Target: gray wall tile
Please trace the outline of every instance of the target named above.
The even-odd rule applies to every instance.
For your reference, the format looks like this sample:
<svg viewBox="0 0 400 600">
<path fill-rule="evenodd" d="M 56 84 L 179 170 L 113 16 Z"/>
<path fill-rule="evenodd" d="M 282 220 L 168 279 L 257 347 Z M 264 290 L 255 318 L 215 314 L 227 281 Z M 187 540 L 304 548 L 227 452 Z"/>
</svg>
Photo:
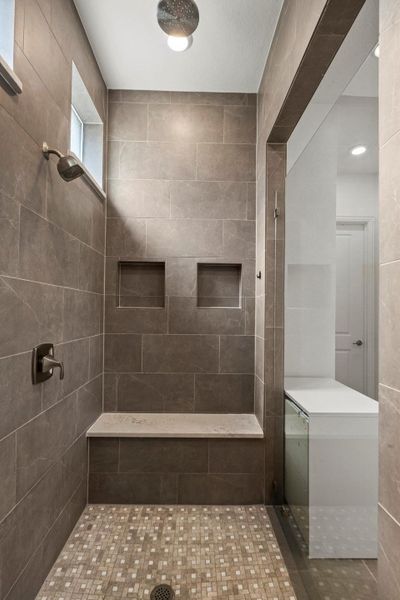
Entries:
<svg viewBox="0 0 400 600">
<path fill-rule="evenodd" d="M 20 273 L 21 277 L 58 285 L 63 285 L 76 288 L 78 284 L 79 242 L 48 221 L 22 207 L 21 211 L 20 234 Z"/>
<path fill-rule="evenodd" d="M 110 140 L 142 141 L 147 139 L 147 106 L 143 104 L 137 104 L 133 105 L 117 102 L 112 102 L 109 104 L 108 125 L 108 135 Z"/>
<path fill-rule="evenodd" d="M 250 336 L 221 336 L 220 347 L 220 369 L 222 373 L 254 373 L 254 338 L 251 334 Z"/>
<path fill-rule="evenodd" d="M 120 438 L 119 473 L 195 473 L 208 472 L 208 440 L 145 439 L 124 439 Z"/>
<path fill-rule="evenodd" d="M 252 144 L 256 136 L 256 107 L 254 106 L 247 107 L 235 106 L 229 106 L 224 108 L 224 143 L 247 143 Z"/>
<path fill-rule="evenodd" d="M 169 329 L 170 333 L 174 333 L 189 334 L 193 333 L 202 334 L 244 334 L 245 326 L 245 314 L 244 309 L 236 308 L 213 308 L 197 307 L 197 298 L 179 298 L 171 297 L 169 303 Z"/>
<path fill-rule="evenodd" d="M 214 413 L 249 413 L 253 412 L 254 402 L 254 375 L 226 374 L 197 374 L 195 377 L 195 412 Z"/>
<path fill-rule="evenodd" d="M 264 469 L 264 444 L 263 440 L 209 440 L 209 473 L 263 473 Z"/>
<path fill-rule="evenodd" d="M 204 218 L 227 219 L 246 219 L 248 197 L 247 184 L 240 182 L 176 181 L 178 182 L 171 182 L 170 188 L 171 194 L 171 216 L 174 218 L 183 218 L 198 219 Z"/>
<path fill-rule="evenodd" d="M 162 220 L 154 219 L 147 222 L 147 249 L 146 254 L 150 257 L 192 257 L 221 256 L 223 251 L 222 242 L 222 221 L 212 220 Z"/>
<path fill-rule="evenodd" d="M 121 179 L 194 179 L 195 175 L 196 159 L 196 148 L 195 144 L 186 143 L 164 142 L 122 142 L 120 148 L 120 158 L 119 171 Z"/>
<path fill-rule="evenodd" d="M 107 372 L 126 372 L 133 371 L 137 372 L 142 370 L 142 336 L 131 334 L 105 334 L 105 343 L 104 370 Z"/>
<path fill-rule="evenodd" d="M 63 319 L 63 290 L 57 287 L 38 284 L 16 279 L 1 277 L 0 282 L 0 300 L 2 323 L 2 335 L 0 339 L 0 355 L 5 356 L 30 350 L 45 339 L 50 340 L 56 343 L 62 341 Z"/>
<path fill-rule="evenodd" d="M 197 173 L 198 179 L 212 181 L 255 181 L 255 146 L 248 144 L 205 144 L 198 144 Z"/>
<path fill-rule="evenodd" d="M 17 431 L 17 500 L 21 499 L 33 486 L 36 482 L 56 460 L 60 458 L 63 453 L 71 444 L 75 436 L 76 430 L 76 421 L 74 401 L 74 397 L 68 397 L 45 412 L 41 414 Z"/>
<path fill-rule="evenodd" d="M 168 181 L 156 180 L 129 180 L 111 179 L 108 184 L 108 202 L 107 211 L 108 217 L 133 218 L 169 218 L 170 214 L 170 184 Z"/>
<path fill-rule="evenodd" d="M 0 495 L 0 521 L 5 517 L 8 512 L 12 509 L 15 504 L 17 499 L 16 488 L 16 445 L 15 434 L 13 434 L 0 441 L 0 477 L 2 492 Z"/>
<path fill-rule="evenodd" d="M 143 368 L 145 372 L 174 373 L 180 373 L 218 372 L 218 336 L 214 335 L 143 335 Z"/>
<path fill-rule="evenodd" d="M 142 374 L 122 374 L 118 376 L 117 410 L 124 412 L 193 412 L 194 408 L 194 376 L 189 374 L 150 374 L 146 373 Z"/>
<path fill-rule="evenodd" d="M 155 104 L 149 104 L 149 126 L 148 139 L 155 141 L 198 142 L 223 142 L 223 111 L 222 107 L 199 105 Z"/>
</svg>

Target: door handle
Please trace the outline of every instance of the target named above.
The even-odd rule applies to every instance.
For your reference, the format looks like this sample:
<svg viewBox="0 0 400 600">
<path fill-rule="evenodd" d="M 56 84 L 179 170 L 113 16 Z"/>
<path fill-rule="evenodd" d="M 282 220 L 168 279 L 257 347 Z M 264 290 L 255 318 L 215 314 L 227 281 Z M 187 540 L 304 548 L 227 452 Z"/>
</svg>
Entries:
<svg viewBox="0 0 400 600">
<path fill-rule="evenodd" d="M 358 340 L 352 343 L 354 344 L 352 345 L 361 346 L 363 345 L 363 341 L 359 339 L 360 340 Z"/>
</svg>

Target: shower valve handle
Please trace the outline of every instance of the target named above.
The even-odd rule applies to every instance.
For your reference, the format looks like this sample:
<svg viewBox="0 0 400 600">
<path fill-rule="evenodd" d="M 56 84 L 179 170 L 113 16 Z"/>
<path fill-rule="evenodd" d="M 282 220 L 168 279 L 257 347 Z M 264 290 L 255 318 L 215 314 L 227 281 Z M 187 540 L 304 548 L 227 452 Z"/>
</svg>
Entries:
<svg viewBox="0 0 400 600">
<path fill-rule="evenodd" d="M 59 361 L 58 361 L 51 355 L 47 355 L 42 358 L 42 373 L 46 373 L 55 368 L 59 368 L 60 370 L 60 380 L 64 380 L 64 366 L 63 362 Z"/>
</svg>

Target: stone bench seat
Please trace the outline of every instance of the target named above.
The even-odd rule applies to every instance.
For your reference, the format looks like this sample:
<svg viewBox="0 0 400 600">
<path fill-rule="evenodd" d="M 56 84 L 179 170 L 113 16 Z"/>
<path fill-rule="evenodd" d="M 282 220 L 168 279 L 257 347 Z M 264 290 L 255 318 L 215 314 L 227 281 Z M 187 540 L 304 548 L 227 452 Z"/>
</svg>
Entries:
<svg viewBox="0 0 400 600">
<path fill-rule="evenodd" d="M 255 415 L 251 414 L 204 414 L 182 413 L 117 413 L 103 413 L 87 431 L 87 437 L 92 438 L 188 438 L 231 438 L 254 439 L 264 438 L 263 432 Z"/>
</svg>

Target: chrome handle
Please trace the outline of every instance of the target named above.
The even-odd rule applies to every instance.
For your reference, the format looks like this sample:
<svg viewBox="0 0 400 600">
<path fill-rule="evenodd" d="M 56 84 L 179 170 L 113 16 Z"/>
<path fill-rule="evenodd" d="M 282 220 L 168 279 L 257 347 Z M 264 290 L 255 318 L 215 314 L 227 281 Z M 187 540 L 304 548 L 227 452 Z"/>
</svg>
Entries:
<svg viewBox="0 0 400 600">
<path fill-rule="evenodd" d="M 360 340 L 358 340 L 352 343 L 354 344 L 352 345 L 361 346 L 363 345 L 363 341 L 359 339 Z"/>
<path fill-rule="evenodd" d="M 55 368 L 59 368 L 60 370 L 60 380 L 64 380 L 64 366 L 63 362 L 59 361 L 58 361 L 51 355 L 47 355 L 42 358 L 42 373 L 46 373 Z"/>
</svg>

